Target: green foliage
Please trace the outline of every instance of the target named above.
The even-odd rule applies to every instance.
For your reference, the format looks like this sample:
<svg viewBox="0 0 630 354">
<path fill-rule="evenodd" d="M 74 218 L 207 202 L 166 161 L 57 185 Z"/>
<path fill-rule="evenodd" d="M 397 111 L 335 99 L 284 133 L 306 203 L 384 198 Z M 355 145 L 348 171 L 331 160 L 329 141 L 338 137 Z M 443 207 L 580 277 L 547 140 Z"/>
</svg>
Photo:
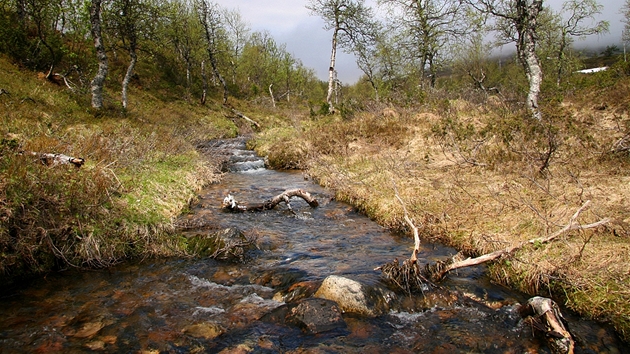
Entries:
<svg viewBox="0 0 630 354">
<path fill-rule="evenodd" d="M 325 116 L 330 115 L 330 106 L 327 102 L 323 102 L 322 104 L 321 102 L 319 109 L 315 114 L 315 116 Z M 312 108 L 311 111 L 312 112 L 313 112 Z"/>
</svg>

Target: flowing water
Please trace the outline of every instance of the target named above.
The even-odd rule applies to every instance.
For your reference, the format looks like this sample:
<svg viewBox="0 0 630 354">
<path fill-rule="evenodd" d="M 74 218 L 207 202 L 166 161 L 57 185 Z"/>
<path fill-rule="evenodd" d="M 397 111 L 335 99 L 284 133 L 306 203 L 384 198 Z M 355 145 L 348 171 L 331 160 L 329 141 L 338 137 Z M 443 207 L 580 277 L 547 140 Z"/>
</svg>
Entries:
<svg viewBox="0 0 630 354">
<path fill-rule="evenodd" d="M 225 168 L 230 171 L 221 184 L 211 186 L 201 192 L 198 205 L 180 220 L 189 235 L 202 234 L 234 226 L 251 235 L 257 235 L 260 250 L 253 252 L 245 263 L 229 263 L 206 259 L 167 259 L 128 263 L 100 271 L 70 271 L 51 275 L 18 289 L 6 290 L 0 302 L 0 353 L 77 353 L 94 351 L 124 353 L 408 353 L 550 353 L 544 340 L 533 336 L 530 326 L 523 322 L 517 312 L 518 304 L 528 300 L 525 296 L 493 284 L 485 277 L 483 266 L 462 270 L 449 276 L 439 291 L 425 294 L 399 294 L 399 304 L 387 314 L 375 317 L 344 314 L 345 328 L 311 335 L 296 327 L 267 320 L 265 314 L 281 306 L 288 289 L 296 284 L 314 288 L 329 275 L 346 276 L 366 284 L 381 284 L 381 274 L 373 268 L 395 259 L 409 257 L 413 240 L 389 232 L 355 211 L 351 206 L 334 201 L 330 193 L 304 178 L 301 172 L 279 172 L 265 169 L 263 161 L 244 149 L 244 140 L 210 143 L 204 147 L 208 153 L 223 154 L 232 160 Z M 573 316 L 564 310 L 571 330 L 578 340 L 577 353 L 621 353 L 630 351 L 608 327 Z M 272 210 L 254 213 L 231 213 L 221 210 L 221 201 L 229 193 L 242 202 L 260 202 L 292 188 L 303 188 L 321 201 L 317 209 L 298 198 L 291 200 L 292 212 L 283 203 Z M 454 250 L 434 244 L 425 244 L 419 257 L 421 262 L 428 262 L 453 254 Z"/>
</svg>

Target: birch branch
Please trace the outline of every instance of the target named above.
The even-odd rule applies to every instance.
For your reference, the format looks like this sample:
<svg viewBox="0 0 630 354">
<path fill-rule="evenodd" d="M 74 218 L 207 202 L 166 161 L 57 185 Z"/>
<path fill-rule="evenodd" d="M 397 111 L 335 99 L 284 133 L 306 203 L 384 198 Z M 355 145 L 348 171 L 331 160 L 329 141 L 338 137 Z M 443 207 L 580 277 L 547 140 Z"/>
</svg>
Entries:
<svg viewBox="0 0 630 354">
<path fill-rule="evenodd" d="M 414 249 L 410 258 L 410 262 L 417 262 L 417 255 L 420 249 L 420 242 L 419 233 L 418 229 L 410 218 L 405 204 L 399 195 L 395 183 L 394 184 L 395 196 L 402 206 L 404 213 L 404 218 L 407 223 L 413 231 L 414 241 Z"/>
<path fill-rule="evenodd" d="M 490 261 L 492 261 L 504 256 L 509 255 L 529 244 L 543 244 L 551 242 L 559 236 L 569 231 L 576 230 L 582 230 L 594 228 L 607 224 L 611 221 L 608 217 L 596 222 L 585 225 L 581 225 L 577 223 L 577 219 L 582 212 L 590 205 L 590 199 L 582 205 L 570 219 L 568 224 L 560 230 L 549 236 L 532 239 L 520 243 L 514 246 L 509 247 L 487 254 L 474 258 L 469 258 L 462 260 L 458 260 L 461 256 L 459 254 L 453 257 L 450 262 L 439 262 L 434 265 L 426 265 L 426 272 L 434 281 L 438 281 L 444 277 L 451 270 L 477 265 Z"/>
<path fill-rule="evenodd" d="M 19 154 L 26 155 L 35 156 L 39 158 L 42 163 L 47 166 L 55 166 L 61 164 L 72 164 L 76 167 L 79 168 L 85 163 L 85 159 L 81 158 L 78 158 L 62 154 L 42 153 L 35 152 L 29 151 L 24 151 Z"/>
<path fill-rule="evenodd" d="M 537 296 L 528 300 L 527 304 L 521 307 L 519 311 L 534 328 L 544 334 L 554 354 L 574 354 L 575 342 L 571 334 L 565 325 L 565 320 L 558 306 L 553 300 L 546 298 Z"/>
<path fill-rule="evenodd" d="M 244 114 L 232 108 L 231 107 L 231 111 L 238 117 L 243 119 L 247 121 L 251 124 L 255 126 L 260 129 L 261 128 L 260 124 L 244 115 Z"/>
<path fill-rule="evenodd" d="M 222 207 L 229 210 L 238 212 L 253 211 L 260 211 L 273 209 L 277 205 L 283 201 L 289 208 L 292 211 L 291 207 L 289 203 L 292 197 L 299 197 L 306 201 L 312 208 L 318 207 L 319 205 L 318 201 L 311 195 L 307 192 L 301 189 L 291 189 L 293 190 L 288 190 L 276 196 L 261 203 L 255 204 L 242 204 L 236 201 L 232 195 L 228 195 L 223 201 Z"/>
</svg>

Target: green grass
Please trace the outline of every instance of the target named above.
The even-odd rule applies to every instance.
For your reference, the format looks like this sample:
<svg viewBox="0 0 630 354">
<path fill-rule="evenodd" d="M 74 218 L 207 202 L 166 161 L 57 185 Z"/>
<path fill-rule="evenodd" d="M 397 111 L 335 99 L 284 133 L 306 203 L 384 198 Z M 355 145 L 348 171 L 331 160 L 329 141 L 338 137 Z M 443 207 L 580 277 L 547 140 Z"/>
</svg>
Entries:
<svg viewBox="0 0 630 354">
<path fill-rule="evenodd" d="M 184 210 L 199 188 L 220 178 L 212 161 L 199 155 L 195 149 L 197 143 L 208 139 L 235 136 L 239 128 L 227 118 L 220 105 L 201 106 L 176 100 L 162 101 L 147 91 L 131 89 L 129 110 L 122 111 L 115 99 L 119 93 L 106 89 L 106 108 L 101 112 L 94 112 L 89 106 L 89 94 L 72 94 L 67 89 L 37 78 L 35 73 L 19 69 L 4 58 L 0 58 L 0 88 L 9 93 L 0 95 L 0 275 L 4 281 L 69 267 L 104 267 L 132 257 L 165 256 L 184 253 L 180 238 L 173 232 L 173 220 Z M 86 159 L 85 165 L 78 170 L 71 165 L 45 166 L 34 156 L 22 152 L 60 153 Z"/>
</svg>

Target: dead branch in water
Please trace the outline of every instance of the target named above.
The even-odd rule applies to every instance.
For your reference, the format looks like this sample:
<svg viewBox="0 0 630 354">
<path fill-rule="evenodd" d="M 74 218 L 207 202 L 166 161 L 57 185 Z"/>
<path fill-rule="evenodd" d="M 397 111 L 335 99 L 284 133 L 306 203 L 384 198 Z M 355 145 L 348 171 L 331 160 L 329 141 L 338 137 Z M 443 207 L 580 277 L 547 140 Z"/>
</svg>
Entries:
<svg viewBox="0 0 630 354">
<path fill-rule="evenodd" d="M 450 259 L 446 261 L 426 266 L 425 272 L 432 280 L 437 281 L 441 280 L 448 272 L 452 270 L 481 264 L 486 262 L 495 260 L 512 254 L 527 245 L 543 244 L 551 242 L 559 236 L 569 231 L 576 230 L 582 230 L 594 228 L 607 224 L 611 219 L 606 218 L 594 223 L 585 225 L 581 225 L 577 223 L 577 219 L 581 213 L 590 205 L 590 199 L 582 205 L 570 219 L 568 224 L 560 230 L 547 237 L 542 237 L 528 240 L 512 246 L 487 254 L 474 258 L 461 259 L 464 257 L 459 253 Z"/>
<path fill-rule="evenodd" d="M 540 297 L 534 297 L 528 300 L 527 304 L 521 307 L 519 311 L 525 319 L 534 329 L 543 333 L 547 339 L 550 347 L 553 353 L 562 354 L 574 354 L 575 343 L 573 338 L 566 326 L 566 322 L 563 317 L 557 304 L 551 299 Z"/>
<path fill-rule="evenodd" d="M 445 261 L 439 261 L 434 264 L 427 264 L 422 272 L 418 271 L 417 254 L 419 250 L 419 242 L 418 231 L 409 216 L 402 200 L 396 192 L 396 197 L 401 203 L 405 212 L 405 220 L 411 227 L 414 232 L 415 245 L 414 250 L 410 259 L 405 261 L 400 265 L 398 260 L 384 265 L 375 269 L 382 271 L 386 278 L 392 281 L 404 290 L 409 291 L 414 288 L 423 288 L 422 284 L 428 286 L 443 279 L 451 270 L 477 265 L 511 255 L 518 250 L 528 245 L 533 245 L 549 243 L 561 235 L 572 230 L 584 230 L 598 227 L 606 224 L 611 221 L 608 217 L 597 222 L 585 225 L 581 225 L 576 221 L 579 216 L 590 204 L 590 200 L 585 202 L 575 213 L 570 219 L 568 224 L 560 230 L 549 236 L 545 237 L 541 237 L 522 242 L 514 246 L 509 247 L 474 258 L 466 258 L 461 252 Z"/>
<path fill-rule="evenodd" d="M 293 197 L 299 197 L 305 200 L 313 208 L 319 206 L 318 201 L 307 192 L 301 189 L 291 189 L 293 190 L 288 190 L 262 203 L 249 205 L 240 203 L 235 200 L 233 196 L 229 195 L 223 200 L 222 207 L 229 210 L 238 212 L 253 211 L 260 211 L 273 209 L 277 205 L 283 201 L 291 211 L 290 200 Z"/>
<path fill-rule="evenodd" d="M 395 182 L 392 181 L 395 194 L 395 196 L 403 208 L 405 221 L 412 230 L 414 238 L 414 248 L 411 257 L 400 264 L 398 259 L 374 269 L 379 270 L 384 274 L 386 278 L 390 280 L 397 286 L 409 293 L 415 290 L 419 290 L 423 292 L 430 287 L 434 287 L 434 284 L 425 277 L 417 262 L 417 255 L 420 250 L 420 243 L 419 232 L 413 221 L 409 216 L 406 206 L 401 197 L 399 196 Z"/>
<path fill-rule="evenodd" d="M 419 251 L 420 245 L 420 241 L 418 229 L 410 218 L 407 210 L 405 204 L 399 195 L 395 183 L 394 184 L 395 196 L 402 206 L 404 213 L 404 218 L 407 223 L 411 228 L 413 232 L 414 240 L 414 249 L 410 258 L 411 263 L 417 261 L 417 254 Z"/>
</svg>

